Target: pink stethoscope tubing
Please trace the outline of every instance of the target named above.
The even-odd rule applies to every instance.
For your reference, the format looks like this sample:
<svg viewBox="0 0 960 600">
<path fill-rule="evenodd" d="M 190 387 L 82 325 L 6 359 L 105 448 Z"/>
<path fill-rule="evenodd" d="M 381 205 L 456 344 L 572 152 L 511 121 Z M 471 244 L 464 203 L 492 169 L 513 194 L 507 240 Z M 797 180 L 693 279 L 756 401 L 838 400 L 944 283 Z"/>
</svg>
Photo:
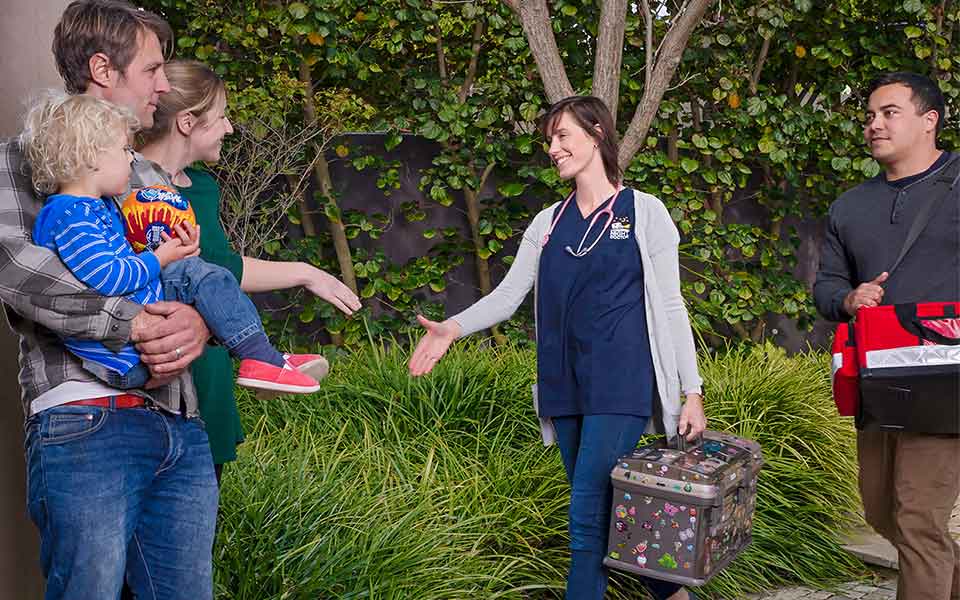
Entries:
<svg viewBox="0 0 960 600">
<path fill-rule="evenodd" d="M 619 195 L 623 188 L 622 185 L 618 185 L 616 191 L 609 199 L 604 202 L 604 207 L 595 213 L 578 246 L 575 252 L 569 245 L 564 248 L 574 257 L 581 258 L 587 254 L 595 247 L 611 224 L 614 217 L 612 209 L 616 199 Z M 547 233 L 544 236 L 541 245 L 541 249 L 546 245 L 557 224 L 568 204 L 575 194 L 576 190 L 573 190 L 567 197 L 554 218 Z M 583 245 L 596 222 L 604 214 L 606 218 L 605 224 L 599 235 L 589 247 L 584 251 Z"/>
</svg>

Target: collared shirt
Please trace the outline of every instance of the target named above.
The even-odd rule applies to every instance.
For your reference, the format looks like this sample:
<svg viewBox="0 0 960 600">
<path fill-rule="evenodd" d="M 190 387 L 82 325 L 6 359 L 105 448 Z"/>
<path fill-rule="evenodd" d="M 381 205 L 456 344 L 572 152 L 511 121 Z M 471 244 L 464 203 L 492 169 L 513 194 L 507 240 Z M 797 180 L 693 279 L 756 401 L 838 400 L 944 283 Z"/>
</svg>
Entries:
<svg viewBox="0 0 960 600">
<path fill-rule="evenodd" d="M 130 340 L 131 320 L 142 311 L 142 306 L 121 297 L 102 296 L 81 283 L 51 250 L 33 244 L 30 233 L 45 198 L 35 193 L 30 182 L 29 171 L 17 141 L 0 142 L 0 296 L 8 322 L 19 338 L 20 384 L 25 415 L 70 401 L 106 395 L 111 390 L 82 368 L 80 360 L 66 349 L 61 337 L 99 340 L 110 349 L 119 349 Z M 135 390 L 166 410 L 193 416 L 197 414 L 197 398 L 188 369 L 169 384 L 149 391 Z M 138 155 L 133 166 L 131 188 L 172 184 L 153 169 L 146 166 L 143 157 Z"/>
</svg>

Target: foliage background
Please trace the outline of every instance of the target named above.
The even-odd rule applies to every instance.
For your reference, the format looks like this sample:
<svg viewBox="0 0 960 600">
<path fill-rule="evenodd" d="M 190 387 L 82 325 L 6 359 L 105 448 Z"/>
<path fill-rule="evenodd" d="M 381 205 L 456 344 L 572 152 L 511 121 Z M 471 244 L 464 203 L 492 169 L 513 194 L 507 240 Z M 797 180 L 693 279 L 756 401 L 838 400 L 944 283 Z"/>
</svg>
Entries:
<svg viewBox="0 0 960 600">
<path fill-rule="evenodd" d="M 242 124 L 304 124 L 317 114 L 327 126 L 328 141 L 337 131 L 383 131 L 383 152 L 334 140 L 321 162 L 341 161 L 376 182 L 381 196 L 350 202 L 353 191 L 334 180 L 318 180 L 288 214 L 287 236 L 263 240 L 266 253 L 309 260 L 352 281 L 369 303 L 374 328 L 394 332 L 409 327 L 414 308 L 439 317 L 450 273 L 462 265 L 472 269 L 458 277 L 474 299 L 491 288 L 510 259 L 511 245 L 536 209 L 567 191 L 545 160 L 533 121 L 547 103 L 519 21 L 506 4 L 493 0 L 465 2 L 314 0 L 303 2 L 251 0 L 148 0 L 144 5 L 165 14 L 179 33 L 177 55 L 210 62 L 229 83 L 232 116 Z M 817 262 L 818 220 L 839 192 L 878 172 L 860 137 L 864 88 L 873 77 L 890 70 L 909 69 L 936 76 L 952 107 L 957 96 L 955 28 L 960 7 L 948 0 L 890 2 L 728 1 L 712 6 L 690 40 L 673 83 L 660 107 L 645 146 L 627 170 L 627 182 L 664 200 L 682 233 L 687 296 L 695 323 L 709 344 L 722 344 L 720 337 L 758 340 L 770 335 L 771 324 L 809 330 L 815 317 L 808 289 Z M 580 92 L 589 92 L 599 7 L 592 0 L 551 1 L 552 24 L 571 82 Z M 619 113 L 625 121 L 642 94 L 645 55 L 642 17 L 632 5 L 627 14 Z M 393 262 L 376 242 L 394 223 L 387 214 L 414 224 L 437 220 L 444 226 L 420 228 L 423 243 L 416 257 Z M 362 338 L 360 321 L 344 321 L 317 303 L 295 316 L 305 323 L 319 318 L 338 343 L 355 343 Z M 436 143 L 428 166 L 403 150 L 411 135 Z M 654 3 L 656 38 L 662 36 L 673 3 Z M 530 322 L 521 315 L 512 331 L 522 340 Z M 941 144 L 952 149 L 956 133 L 949 123 Z M 335 246 L 341 229 L 349 259 Z"/>
<path fill-rule="evenodd" d="M 280 221 L 277 235 L 251 236 L 243 251 L 314 263 L 340 276 L 366 299 L 363 314 L 348 321 L 312 297 L 275 298 L 271 332 L 306 347 L 320 336 L 348 349 L 315 402 L 266 405 L 243 401 L 250 438 L 225 482 L 223 522 L 217 549 L 218 594 L 232 598 L 556 597 L 563 578 L 565 488 L 556 454 L 538 448 L 524 390 L 532 377 L 529 310 L 492 334 L 501 347 L 494 353 L 459 347 L 429 379 L 412 381 L 404 374 L 402 349 L 370 347 L 369 340 L 411 332 L 416 310 L 438 319 L 470 303 L 498 282 L 531 215 L 569 190 L 546 161 L 534 121 L 548 103 L 523 30 L 511 8 L 502 1 L 344 0 L 144 0 L 144 5 L 165 15 L 179 34 L 177 54 L 210 62 L 228 83 L 232 116 L 248 134 L 230 141 L 239 165 L 256 154 L 243 146 L 278 130 L 320 132 L 292 165 L 261 189 L 263 231 Z M 803 354 L 789 358 L 768 344 L 736 349 L 738 342 L 785 341 L 774 329 L 810 330 L 815 320 L 810 291 L 822 216 L 837 194 L 879 171 L 860 139 L 865 89 L 872 77 L 895 69 L 934 75 L 954 108 L 958 94 L 956 26 L 960 8 L 951 0 L 868 2 L 861 0 L 734 0 L 713 4 L 694 31 L 641 150 L 626 170 L 628 184 L 662 198 L 681 232 L 685 295 L 703 344 L 723 352 L 702 354 L 713 426 L 759 439 L 767 452 L 754 545 L 710 590 L 729 596 L 793 581 L 823 586 L 859 569 L 837 546 L 836 533 L 857 519 L 850 426 L 833 415 L 822 356 Z M 551 23 L 571 83 L 580 94 L 590 91 L 600 9 L 593 0 L 552 0 Z M 628 4 L 619 100 L 621 132 L 644 92 L 647 43 L 640 5 L 652 5 L 655 46 L 678 7 L 670 0 Z M 618 575 L 612 594 L 632 598 L 637 584 Z M 951 150 L 957 136 L 950 117 L 940 145 Z"/>
</svg>

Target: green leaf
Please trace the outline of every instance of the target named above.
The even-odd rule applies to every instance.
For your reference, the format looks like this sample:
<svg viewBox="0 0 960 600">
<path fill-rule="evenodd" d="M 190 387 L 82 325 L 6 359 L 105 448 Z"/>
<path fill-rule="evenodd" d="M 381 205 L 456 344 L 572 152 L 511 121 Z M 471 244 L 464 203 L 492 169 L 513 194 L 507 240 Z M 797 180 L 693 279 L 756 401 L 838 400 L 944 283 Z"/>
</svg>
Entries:
<svg viewBox="0 0 960 600">
<path fill-rule="evenodd" d="M 288 11 L 294 19 L 302 19 L 308 14 L 309 10 L 307 6 L 300 2 L 294 2 L 288 6 Z"/>
<path fill-rule="evenodd" d="M 511 182 L 500 185 L 497 189 L 500 194 L 505 197 L 516 197 L 523 193 L 526 187 L 526 184 L 519 182 Z"/>
<path fill-rule="evenodd" d="M 757 144 L 758 150 L 765 154 L 769 154 L 776 150 L 777 146 L 776 142 L 769 138 L 765 138 L 760 140 Z"/>
<path fill-rule="evenodd" d="M 702 294 L 704 293 L 706 289 L 706 285 L 701 281 L 697 281 L 694 285 L 694 289 L 697 294 Z"/>
<path fill-rule="evenodd" d="M 446 282 L 442 279 L 435 279 L 430 281 L 429 286 L 432 291 L 436 293 L 439 293 L 445 290 L 446 286 Z"/>
<path fill-rule="evenodd" d="M 918 27 L 914 26 L 907 26 L 904 30 L 905 35 L 909 39 L 919 38 L 922 34 L 922 30 Z"/>
<path fill-rule="evenodd" d="M 878 175 L 880 171 L 880 166 L 874 159 L 870 158 L 865 160 L 861 163 L 861 171 L 865 176 L 870 178 L 874 177 Z"/>
<path fill-rule="evenodd" d="M 424 231 L 423 230 L 422 236 L 426 239 L 431 239 L 435 237 L 437 233 L 435 229 L 428 229 Z"/>
<path fill-rule="evenodd" d="M 716 38 L 718 43 L 723 46 L 728 46 L 733 42 L 730 36 L 724 33 L 720 33 Z"/>
<path fill-rule="evenodd" d="M 734 85 L 732 81 L 726 77 L 722 77 L 719 82 L 720 87 L 725 91 L 729 91 L 733 89 Z"/>
<path fill-rule="evenodd" d="M 695 133 L 692 137 L 692 141 L 695 146 L 700 149 L 705 149 L 709 146 L 707 138 L 701 134 Z"/>
<path fill-rule="evenodd" d="M 403 140 L 402 136 L 396 132 L 390 132 L 386 137 L 384 144 L 385 150 L 390 151 L 396 148 Z"/>
<path fill-rule="evenodd" d="M 687 173 L 692 173 L 698 169 L 699 165 L 698 161 L 688 158 L 683 158 L 680 165 L 683 170 Z"/>
<path fill-rule="evenodd" d="M 903 8 L 906 12 L 911 13 L 919 13 L 923 11 L 923 7 L 922 0 L 905 0 L 903 4 Z"/>
<path fill-rule="evenodd" d="M 567 16 L 573 16 L 577 14 L 577 7 L 571 4 L 565 4 L 561 9 L 562 13 Z"/>
<path fill-rule="evenodd" d="M 188 36 L 183 36 L 185 37 L 181 37 L 177 40 L 177 44 L 179 48 L 189 48 L 193 47 L 196 43 L 196 39 Z"/>
<path fill-rule="evenodd" d="M 834 157 L 831 161 L 831 165 L 834 170 L 841 172 L 845 171 L 849 169 L 851 165 L 851 159 L 844 157 Z"/>
</svg>

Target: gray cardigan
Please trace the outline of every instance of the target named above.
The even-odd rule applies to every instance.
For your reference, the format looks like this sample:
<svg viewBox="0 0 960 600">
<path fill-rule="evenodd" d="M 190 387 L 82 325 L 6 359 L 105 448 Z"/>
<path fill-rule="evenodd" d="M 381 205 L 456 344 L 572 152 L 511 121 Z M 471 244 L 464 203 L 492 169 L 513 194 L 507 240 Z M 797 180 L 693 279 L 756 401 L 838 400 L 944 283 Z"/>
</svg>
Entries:
<svg viewBox="0 0 960 600">
<path fill-rule="evenodd" d="M 642 192 L 634 191 L 636 223 L 635 234 L 644 271 L 645 306 L 654 368 L 662 409 L 664 430 L 672 435 L 677 431 L 681 407 L 681 393 L 700 393 L 702 381 L 698 372 L 695 348 L 687 311 L 681 295 L 678 257 L 679 234 L 666 208 L 658 198 Z M 525 231 L 514 261 L 504 279 L 492 292 L 452 318 L 462 329 L 461 337 L 490 327 L 511 317 L 532 287 L 536 291 L 541 242 L 548 231 L 557 203 L 539 212 Z M 545 446 L 554 442 L 553 427 L 548 418 L 540 418 Z M 534 385 L 534 407 L 539 406 Z M 652 421 L 647 430 L 653 432 Z"/>
</svg>

